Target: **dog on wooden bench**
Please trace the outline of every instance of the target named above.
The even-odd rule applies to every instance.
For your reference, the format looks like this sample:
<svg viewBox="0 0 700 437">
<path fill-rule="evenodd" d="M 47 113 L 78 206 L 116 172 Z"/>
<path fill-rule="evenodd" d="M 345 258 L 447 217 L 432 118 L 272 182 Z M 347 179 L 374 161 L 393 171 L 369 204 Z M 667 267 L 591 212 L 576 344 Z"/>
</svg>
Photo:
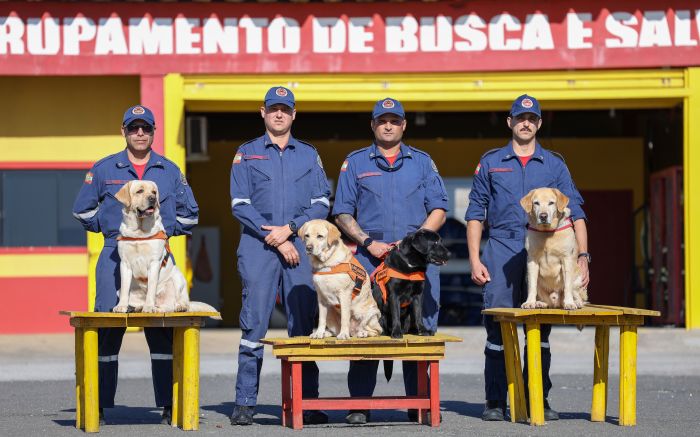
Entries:
<svg viewBox="0 0 700 437">
<path fill-rule="evenodd" d="M 577 262 L 578 248 L 568 206 L 569 198 L 557 189 L 551 188 L 539 188 L 531 191 L 521 199 L 520 203 L 528 215 L 528 231 L 525 245 L 527 252 L 527 298 L 521 307 L 530 309 L 539 308 L 560 308 L 571 310 L 582 308 L 588 299 L 587 291 L 582 285 L 582 280 Z"/>
<path fill-rule="evenodd" d="M 394 338 L 402 338 L 403 334 L 410 333 L 421 335 L 430 335 L 435 334 L 427 330 L 422 321 L 422 309 L 425 274 L 428 264 L 444 265 L 450 257 L 450 252 L 443 244 L 440 237 L 436 232 L 426 229 L 420 229 L 414 233 L 408 235 L 393 248 L 372 275 L 373 284 L 373 296 L 382 315 L 380 322 L 384 331 Z"/>
<path fill-rule="evenodd" d="M 340 232 L 336 226 L 325 220 L 316 219 L 307 222 L 298 230 L 298 235 L 304 242 L 313 272 L 313 281 L 318 297 L 319 319 L 318 328 L 309 336 L 314 339 L 335 336 L 340 339 L 371 337 L 380 335 L 382 331 L 379 321 L 380 312 L 372 296 L 369 276 L 364 268 L 355 258 L 350 250 L 342 241 Z"/>
<path fill-rule="evenodd" d="M 120 261 L 121 286 L 118 303 L 112 310 L 117 313 L 135 312 L 154 313 L 179 312 L 191 311 L 196 312 L 217 312 L 215 308 L 205 303 L 190 301 L 187 290 L 187 283 L 182 273 L 173 262 L 159 210 L 159 194 L 157 185 L 151 181 L 134 180 L 127 183 L 114 195 L 123 205 L 123 216 L 118 239 L 118 250 Z"/>
</svg>

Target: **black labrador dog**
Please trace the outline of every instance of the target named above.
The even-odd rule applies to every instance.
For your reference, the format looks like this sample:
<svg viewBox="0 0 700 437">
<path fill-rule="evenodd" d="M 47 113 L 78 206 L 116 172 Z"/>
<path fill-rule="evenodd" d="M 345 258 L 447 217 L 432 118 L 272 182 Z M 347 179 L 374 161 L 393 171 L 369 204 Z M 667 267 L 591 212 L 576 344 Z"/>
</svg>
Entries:
<svg viewBox="0 0 700 437">
<path fill-rule="evenodd" d="M 429 264 L 443 265 L 448 261 L 450 254 L 449 250 L 444 246 L 439 235 L 435 232 L 425 229 L 421 229 L 416 232 L 408 235 L 395 247 L 388 254 L 384 260 L 384 265 L 387 269 L 377 271 L 374 276 L 373 295 L 381 313 L 380 323 L 384 332 L 389 334 L 393 338 L 402 338 L 404 334 L 431 335 L 435 333 L 427 330 L 422 321 L 422 310 L 424 283 L 424 275 Z"/>
</svg>

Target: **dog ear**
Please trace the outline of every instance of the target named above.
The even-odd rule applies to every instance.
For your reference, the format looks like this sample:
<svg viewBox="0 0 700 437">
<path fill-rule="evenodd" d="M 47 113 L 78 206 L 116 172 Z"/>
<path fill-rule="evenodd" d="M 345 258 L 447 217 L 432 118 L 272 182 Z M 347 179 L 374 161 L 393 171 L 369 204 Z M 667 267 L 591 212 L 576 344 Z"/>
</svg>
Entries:
<svg viewBox="0 0 700 437">
<path fill-rule="evenodd" d="M 123 204 L 126 208 L 130 208 L 131 204 L 131 197 L 130 192 L 131 182 L 132 181 L 128 182 L 116 193 L 115 198 Z"/>
<path fill-rule="evenodd" d="M 556 201 L 557 209 L 560 213 L 564 212 L 569 202 L 569 198 L 567 196 L 557 189 L 553 189 L 555 193 L 556 197 Z"/>
<path fill-rule="evenodd" d="M 328 222 L 327 221 L 328 234 L 327 238 L 328 244 L 332 245 L 337 243 L 340 239 L 341 238 L 341 234 L 338 228 L 334 225 Z"/>
<path fill-rule="evenodd" d="M 529 214 L 531 213 L 533 204 L 532 199 L 534 195 L 535 189 L 533 189 L 519 201 L 523 209 Z"/>
<path fill-rule="evenodd" d="M 297 234 L 299 238 L 303 241 L 304 241 L 304 238 L 305 230 L 307 226 L 308 222 L 298 229 Z"/>
</svg>

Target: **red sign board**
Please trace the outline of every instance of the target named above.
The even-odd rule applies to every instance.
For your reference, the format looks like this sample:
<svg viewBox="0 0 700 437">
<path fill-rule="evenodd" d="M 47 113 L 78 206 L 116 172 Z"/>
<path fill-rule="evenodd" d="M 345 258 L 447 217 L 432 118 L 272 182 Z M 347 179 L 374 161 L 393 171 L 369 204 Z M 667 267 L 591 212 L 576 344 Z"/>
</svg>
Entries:
<svg viewBox="0 0 700 437">
<path fill-rule="evenodd" d="M 564 2 L 492 1 L 408 3 L 260 4 L 184 3 L 96 3 L 0 2 L 0 75 L 67 75 L 203 73 L 431 72 L 616 68 L 700 65 L 700 6 L 696 0 L 626 2 L 593 0 Z"/>
</svg>

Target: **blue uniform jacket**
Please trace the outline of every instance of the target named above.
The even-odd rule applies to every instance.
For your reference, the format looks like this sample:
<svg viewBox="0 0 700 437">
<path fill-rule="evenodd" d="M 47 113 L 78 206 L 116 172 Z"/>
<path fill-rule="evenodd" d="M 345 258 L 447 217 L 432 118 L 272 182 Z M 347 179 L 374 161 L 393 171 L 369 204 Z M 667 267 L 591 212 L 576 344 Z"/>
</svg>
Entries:
<svg viewBox="0 0 700 437">
<path fill-rule="evenodd" d="M 105 246 L 115 246 L 122 218 L 123 204 L 116 199 L 115 194 L 128 182 L 139 178 L 130 162 L 126 150 L 111 155 L 97 162 L 87 174 L 73 207 L 73 214 L 81 223 L 86 230 L 93 232 L 100 232 L 105 236 Z M 167 236 L 190 234 L 191 229 L 198 223 L 198 206 L 184 176 L 173 162 L 152 151 L 142 179 L 157 183 L 159 192 L 160 212 Z"/>
<path fill-rule="evenodd" d="M 263 225 L 281 226 L 293 221 L 299 229 L 303 224 L 312 219 L 324 219 L 328 216 L 330 190 L 320 157 L 313 146 L 290 136 L 289 143 L 282 151 L 266 134 L 240 146 L 234 158 L 231 171 L 230 184 L 231 201 L 233 215 L 244 225 L 242 231 L 262 240 L 270 232 L 261 229 Z"/>
<path fill-rule="evenodd" d="M 333 216 L 346 213 L 354 216 L 360 227 L 372 238 L 379 241 L 390 242 L 397 241 L 420 228 L 430 212 L 435 209 L 448 210 L 448 198 L 442 179 L 429 155 L 422 151 L 402 143 L 398 156 L 392 168 L 374 144 L 351 153 L 341 167 L 333 211 Z"/>
<path fill-rule="evenodd" d="M 569 198 L 569 206 L 573 220 L 586 219 L 582 206 L 583 200 L 574 183 L 562 156 L 543 148 L 538 143 L 532 156 L 524 168 L 509 142 L 505 147 L 492 150 L 483 155 L 475 172 L 467 210 L 465 216 L 466 220 L 487 220 L 490 236 L 495 238 L 524 239 L 526 231 L 527 215 L 519 201 L 533 189 L 543 187 L 557 188 Z"/>
</svg>

